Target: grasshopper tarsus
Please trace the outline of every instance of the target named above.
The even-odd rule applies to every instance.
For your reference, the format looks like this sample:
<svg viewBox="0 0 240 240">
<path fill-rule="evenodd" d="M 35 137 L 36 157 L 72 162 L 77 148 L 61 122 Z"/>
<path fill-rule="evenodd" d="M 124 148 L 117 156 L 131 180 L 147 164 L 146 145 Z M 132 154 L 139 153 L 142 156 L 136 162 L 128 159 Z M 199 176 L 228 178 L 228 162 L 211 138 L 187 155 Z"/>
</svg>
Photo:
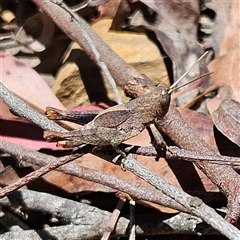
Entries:
<svg viewBox="0 0 240 240">
<path fill-rule="evenodd" d="M 62 111 L 58 109 L 51 107 L 47 107 L 45 112 L 45 116 L 46 115 L 48 119 L 53 120 L 61 120 L 62 113 L 61 113 Z"/>
<path fill-rule="evenodd" d="M 44 137 L 46 141 L 51 142 L 56 142 L 62 139 L 61 134 L 61 133 L 53 131 L 47 130 L 45 131 L 44 132 L 43 138 Z"/>
<path fill-rule="evenodd" d="M 121 157 L 121 161 L 120 165 L 122 170 L 125 171 L 126 171 L 124 164 L 124 160 L 125 161 L 127 156 L 125 152 L 124 152 L 117 146 L 112 146 L 116 153 L 119 154 L 119 155 L 115 157 L 112 161 L 112 162 L 116 163 L 119 158 L 119 156 Z"/>
</svg>

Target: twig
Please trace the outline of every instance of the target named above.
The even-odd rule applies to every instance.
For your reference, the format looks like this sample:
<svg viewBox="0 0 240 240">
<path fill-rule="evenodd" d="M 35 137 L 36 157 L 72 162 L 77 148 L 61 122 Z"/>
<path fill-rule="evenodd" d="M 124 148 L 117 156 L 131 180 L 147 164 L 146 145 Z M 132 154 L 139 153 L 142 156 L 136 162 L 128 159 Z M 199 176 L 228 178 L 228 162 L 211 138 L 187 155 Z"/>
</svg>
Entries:
<svg viewBox="0 0 240 240">
<path fill-rule="evenodd" d="M 128 193 L 135 200 L 140 202 L 145 201 L 151 202 L 175 209 L 185 212 L 189 211 L 183 206 L 177 203 L 172 199 L 163 194 L 159 191 L 148 187 L 143 187 L 142 185 L 132 182 L 124 180 L 113 175 L 107 174 L 101 171 L 87 168 L 79 166 L 73 163 L 67 163 L 69 164 L 60 167 L 55 170 L 91 181 L 96 182 L 120 191 Z M 15 157 L 20 161 L 18 162 L 25 161 L 32 165 L 43 166 L 56 162 L 57 158 L 25 148 L 15 144 L 2 140 L 0 140 L 0 150 L 4 152 L 9 153 Z M 110 155 L 110 162 L 112 159 L 112 155 Z"/>
<path fill-rule="evenodd" d="M 101 240 L 106 240 L 110 239 L 110 236 L 114 229 L 120 215 L 122 209 L 126 201 L 127 200 L 123 198 L 123 199 L 120 198 L 116 207 L 113 212 L 110 220 L 107 227 L 104 232 L 103 236 L 102 236 Z"/>
<path fill-rule="evenodd" d="M 130 228 L 129 240 L 135 240 L 136 238 L 136 228 L 135 213 L 135 206 L 136 202 L 134 200 L 130 200 L 129 202 L 130 206 L 130 222 L 129 226 L 130 224 L 129 228 Z"/>
<path fill-rule="evenodd" d="M 166 152 L 166 159 L 171 160 L 169 159 L 176 160 L 181 160 L 193 162 L 197 163 L 205 161 L 214 164 L 219 165 L 223 165 L 240 166 L 240 158 L 236 157 L 232 157 L 226 156 L 201 153 L 196 152 L 178 148 L 179 147 L 173 146 L 169 146 Z"/>
<path fill-rule="evenodd" d="M 62 226 L 45 228 L 41 230 L 25 230 L 20 232 L 14 231 L 3 233 L 1 235 L 1 240 L 14 239 L 22 239 L 23 235 L 25 239 L 47 239 L 50 237 L 58 239 L 69 239 L 74 240 L 91 238 L 100 239 L 107 224 L 111 216 L 111 213 L 96 208 L 79 202 L 56 196 L 46 193 L 29 190 L 18 190 L 7 197 L 0 199 L 0 206 L 8 208 L 12 207 L 28 211 L 41 212 L 46 213 L 57 218 L 60 223 L 66 223 Z M 197 217 L 187 214 L 181 213 L 174 216 L 171 214 L 163 220 L 162 217 L 162 213 L 156 213 L 154 214 L 147 214 L 136 216 L 136 234 L 140 236 L 149 235 L 150 232 L 151 235 L 170 234 L 177 234 L 181 233 L 190 234 L 199 234 L 197 227 L 202 221 Z M 129 224 L 129 216 L 124 216 L 119 219 L 114 232 L 113 237 L 124 237 Z M 211 234 L 219 234 L 215 232 L 211 232 Z"/>
<path fill-rule="evenodd" d="M 55 129 L 55 131 L 64 132 L 68 131 L 54 122 L 49 120 L 49 119 L 35 110 L 33 109 L 26 103 L 10 91 L 0 82 L 0 97 L 9 107 L 13 112 L 19 116 L 23 117 L 30 121 L 34 123 L 38 126 L 45 130 L 51 129 Z"/>
<path fill-rule="evenodd" d="M 144 94 L 146 92 L 151 90 L 151 86 L 155 85 L 149 80 L 142 77 L 135 69 L 130 66 L 113 51 L 110 48 L 93 30 L 81 17 L 73 13 L 74 12 L 70 9 L 60 0 L 54 1 L 60 4 L 60 6 L 50 1 L 46 1 L 32 0 L 38 7 L 48 15 L 60 28 L 69 37 L 74 41 L 78 43 L 91 59 L 96 63 L 98 63 L 100 59 L 101 64 L 104 64 L 115 80 L 120 87 L 130 95 L 134 97 L 140 94 Z M 95 54 L 95 50 L 92 49 L 96 49 L 97 55 Z"/>
<path fill-rule="evenodd" d="M 117 89 L 115 81 L 110 72 L 107 66 L 104 61 L 101 60 L 101 55 L 99 51 L 95 46 L 95 44 L 94 42 L 79 20 L 80 19 L 78 15 L 62 1 L 60 0 L 61 1 L 52 0 L 52 2 L 56 4 L 63 9 L 70 15 L 71 21 L 74 21 L 81 30 L 82 33 L 87 42 L 88 42 L 90 50 L 91 50 L 95 58 L 95 60 L 97 64 L 101 69 L 109 83 L 113 90 L 118 104 L 121 104 L 122 102 L 121 96 L 120 95 Z"/>
<path fill-rule="evenodd" d="M 163 157 L 167 160 L 187 161 L 195 163 L 203 162 L 203 161 L 218 165 L 229 165 L 234 167 L 234 169 L 238 170 L 240 166 L 240 157 L 223 156 L 219 154 L 208 154 L 182 149 L 176 146 L 170 146 L 165 150 L 159 149 L 156 151 L 155 147 L 147 146 L 144 147 L 140 146 L 136 146 L 124 144 L 121 144 L 119 147 L 121 150 L 127 153 L 132 153 L 140 155 L 147 156 Z M 105 149 L 107 149 L 111 151 L 110 147 Z"/>
<path fill-rule="evenodd" d="M 57 168 L 62 165 L 74 160 L 74 159 L 78 158 L 84 154 L 82 153 L 77 153 L 77 152 L 67 156 L 66 156 L 59 158 L 54 162 L 50 163 L 43 167 L 35 171 L 28 174 L 21 178 L 17 181 L 1 189 L 0 190 L 0 198 L 1 198 L 26 185 L 34 181 L 40 177 L 53 170 Z"/>
<path fill-rule="evenodd" d="M 170 184 L 147 168 L 136 161 L 132 154 L 129 154 L 124 162 L 125 169 L 130 171 L 136 175 L 140 177 L 149 183 L 156 187 L 165 194 L 173 199 L 180 204 L 185 206 L 192 214 L 199 217 L 215 229 L 230 239 L 235 240 L 240 239 L 240 231 L 235 227 L 226 221 L 211 208 L 204 204 L 202 200 L 196 197 L 193 197 L 179 189 L 179 188 Z"/>
</svg>

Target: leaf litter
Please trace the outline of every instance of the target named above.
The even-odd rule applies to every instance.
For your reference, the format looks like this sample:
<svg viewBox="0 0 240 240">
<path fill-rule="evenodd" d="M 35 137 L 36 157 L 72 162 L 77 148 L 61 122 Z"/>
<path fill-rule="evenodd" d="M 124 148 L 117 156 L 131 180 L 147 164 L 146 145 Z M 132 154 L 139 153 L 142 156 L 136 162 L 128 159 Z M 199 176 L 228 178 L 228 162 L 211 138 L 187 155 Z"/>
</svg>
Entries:
<svg viewBox="0 0 240 240">
<path fill-rule="evenodd" d="M 187 2 L 142 0 L 120 1 L 100 1 L 99 5 L 92 7 L 94 0 L 86 1 L 86 6 L 77 12 L 92 24 L 103 21 L 105 16 L 113 19 L 110 31 L 116 31 L 119 36 L 123 35 L 127 32 L 138 34 L 146 34 L 153 43 L 159 47 L 159 59 L 150 59 L 146 61 L 140 56 L 132 66 L 139 66 L 137 70 L 142 74 L 146 74 L 146 69 L 153 71 L 154 64 L 165 64 L 162 71 L 168 72 L 169 84 L 176 80 L 201 54 L 203 50 L 212 49 L 209 58 L 203 61 L 186 77 L 185 82 L 207 72 L 207 67 L 213 74 L 209 77 L 199 80 L 198 86 L 192 91 L 179 97 L 175 101 L 177 105 L 181 106 L 203 92 L 208 87 L 214 85 L 219 89 L 203 97 L 201 101 L 193 105 L 193 110 L 186 110 L 179 108 L 181 115 L 194 130 L 199 135 L 211 146 L 221 152 L 226 148 L 231 149 L 228 154 L 238 156 L 239 148 L 229 142 L 227 146 L 221 146 L 220 142 L 229 139 L 239 145 L 237 113 L 239 109 L 239 34 L 238 1 L 231 1 L 218 3 L 206 1 L 199 5 L 199 1 Z M 62 55 L 68 51 L 70 40 L 43 13 L 39 14 L 32 2 L 19 3 L 14 6 L 1 2 L 2 7 L 1 20 L 1 83 L 35 109 L 43 113 L 46 107 L 55 107 L 63 110 L 67 110 L 51 90 L 57 72 L 63 64 Z M 184 162 L 169 162 L 162 157 L 157 163 L 154 157 L 139 156 L 138 160 L 145 166 L 174 185 L 189 193 L 198 196 L 206 202 L 213 201 L 224 201 L 218 187 L 209 180 L 197 167 Z M 41 134 L 42 130 L 23 119 L 11 114 L 5 103 L 1 101 L 1 119 L 0 132 L 1 138 L 28 148 L 40 151 L 47 151 L 54 155 L 63 155 L 67 152 L 43 141 Z M 77 68 L 79 76 L 77 88 L 90 89 L 85 92 L 85 96 L 76 95 L 77 99 L 71 99 L 71 108 L 84 104 L 80 109 L 101 109 L 113 104 L 115 100 L 110 88 L 104 89 L 108 85 L 100 74 L 93 76 L 84 76 L 85 72 L 99 69 L 86 57 L 86 65 L 84 70 Z M 116 192 L 111 188 L 105 186 L 56 171 L 52 171 L 43 177 L 45 181 L 70 194 L 93 192 Z M 74 162 L 79 166 L 102 171 L 106 173 L 115 175 L 120 178 L 152 188 L 149 184 L 132 173 L 121 171 L 119 167 L 91 154 L 86 154 L 82 159 Z M 131 145 L 149 146 L 151 142 L 148 132 L 145 131 L 127 142 Z M 175 211 L 146 201 L 144 205 L 150 206 L 164 212 L 171 213 Z M 66 92 L 71 88 L 70 93 L 77 91 L 75 83 L 60 86 L 63 82 L 58 85 Z M 7 180 L 10 174 L 2 175 L 3 184 L 10 184 Z M 73 74 L 72 70 L 66 70 L 66 79 L 70 79 Z M 94 96 L 104 95 L 97 99 L 91 98 L 91 90 L 95 90 Z M 39 24 L 39 34 L 35 35 L 36 19 Z M 221 131 L 223 135 L 217 134 L 214 125 Z M 13 15 L 13 19 L 7 20 L 9 12 Z M 123 41 L 130 42 L 131 34 Z M 14 171 L 21 174 L 21 170 L 15 167 Z M 163 73 L 155 72 L 150 77 L 158 75 Z M 67 127 L 77 128 L 75 124 Z M 73 55 L 71 61 L 76 62 Z M 71 1 L 65 3 L 74 5 Z M 78 51 L 84 52 L 80 47 Z M 85 83 L 81 78 L 87 79 Z M 130 44 L 129 49 L 134 48 Z M 34 170 L 38 168 L 33 165 Z M 226 91 L 226 87 L 231 90 Z M 46 187 L 50 191 L 51 187 Z M 155 82 L 160 80 L 156 78 Z"/>
</svg>

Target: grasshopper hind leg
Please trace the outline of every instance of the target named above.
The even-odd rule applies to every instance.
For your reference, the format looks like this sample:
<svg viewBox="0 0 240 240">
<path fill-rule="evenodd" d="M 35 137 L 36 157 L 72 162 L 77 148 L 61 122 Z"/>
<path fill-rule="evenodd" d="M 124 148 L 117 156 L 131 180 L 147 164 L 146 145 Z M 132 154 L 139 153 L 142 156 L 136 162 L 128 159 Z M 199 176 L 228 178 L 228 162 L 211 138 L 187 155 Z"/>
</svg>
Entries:
<svg viewBox="0 0 240 240">
<path fill-rule="evenodd" d="M 53 131 L 47 130 L 48 131 L 44 131 L 44 137 L 46 141 L 51 142 L 56 142 L 58 147 L 59 146 L 60 146 L 64 148 L 69 148 L 78 147 L 84 143 L 80 141 L 80 138 L 78 142 L 76 139 L 70 139 L 69 134 L 68 132 L 64 133 L 61 133 Z"/>
</svg>

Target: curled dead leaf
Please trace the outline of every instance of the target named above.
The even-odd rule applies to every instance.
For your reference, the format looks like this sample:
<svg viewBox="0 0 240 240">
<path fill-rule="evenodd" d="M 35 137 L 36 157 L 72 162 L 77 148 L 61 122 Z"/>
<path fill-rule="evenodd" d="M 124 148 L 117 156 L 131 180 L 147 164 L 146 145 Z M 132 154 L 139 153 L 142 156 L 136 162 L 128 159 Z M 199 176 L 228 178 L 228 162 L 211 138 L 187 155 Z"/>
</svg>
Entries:
<svg viewBox="0 0 240 240">
<path fill-rule="evenodd" d="M 223 100 L 218 109 L 213 112 L 212 117 L 214 123 L 218 130 L 221 132 L 228 138 L 233 142 L 239 146 L 240 146 L 240 136 L 239 132 L 240 126 L 240 103 L 232 99 L 226 99 L 224 100 Z"/>
</svg>

